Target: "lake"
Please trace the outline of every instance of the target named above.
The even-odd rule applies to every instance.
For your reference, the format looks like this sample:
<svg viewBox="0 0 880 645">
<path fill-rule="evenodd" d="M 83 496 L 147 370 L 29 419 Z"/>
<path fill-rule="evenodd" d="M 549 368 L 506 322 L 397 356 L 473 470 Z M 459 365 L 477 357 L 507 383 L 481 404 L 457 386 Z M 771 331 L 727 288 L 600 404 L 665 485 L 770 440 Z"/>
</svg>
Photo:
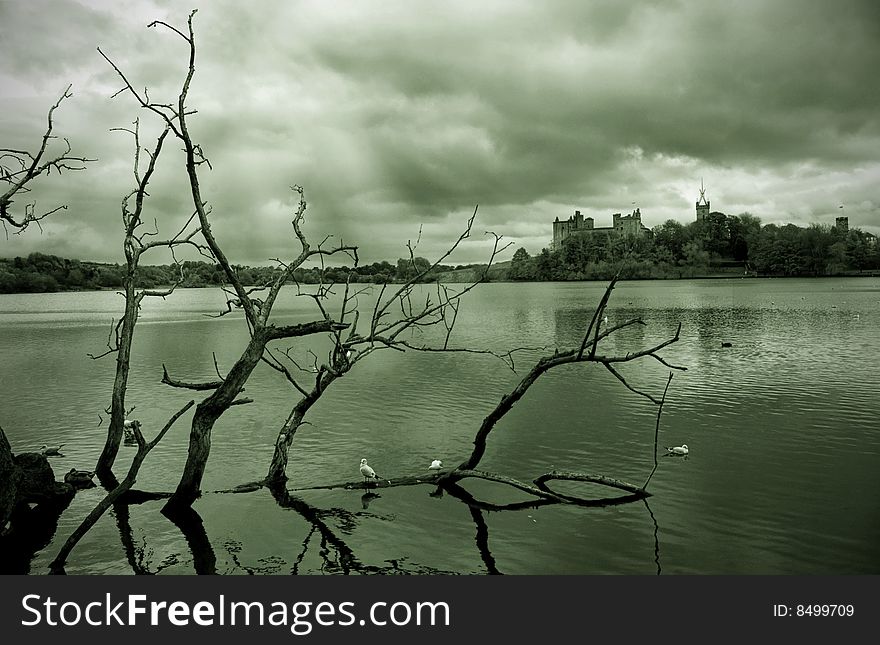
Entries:
<svg viewBox="0 0 880 645">
<path fill-rule="evenodd" d="M 595 508 L 561 504 L 502 511 L 479 510 L 430 486 L 394 487 L 364 498 L 362 490 L 302 490 L 291 504 L 280 505 L 266 489 L 240 495 L 217 492 L 265 476 L 277 432 L 297 398 L 278 373 L 261 364 L 245 391 L 256 403 L 233 407 L 216 425 L 202 496 L 193 507 L 201 521 L 180 529 L 160 514 L 161 500 L 110 510 L 69 556 L 67 571 L 74 574 L 216 573 L 695 574 L 880 574 L 880 399 L 876 380 L 880 363 L 880 278 L 645 281 L 619 282 L 608 308 L 609 325 L 638 316 L 648 324 L 624 329 L 603 343 L 605 354 L 624 354 L 668 338 L 681 322 L 681 340 L 660 352 L 668 361 L 689 368 L 673 377 L 660 425 L 660 446 L 689 445 L 688 458 L 660 458 L 647 501 Z M 293 445 L 288 473 L 290 490 L 359 479 L 358 464 L 364 456 L 383 478 L 424 472 L 433 458 L 452 466 L 468 457 L 479 423 L 540 356 L 577 344 L 605 283 L 483 284 L 465 297 L 451 345 L 505 351 L 517 347 L 541 348 L 515 354 L 519 376 L 490 355 L 376 352 L 335 383 L 310 412 Z M 105 438 L 115 357 L 87 358 L 105 350 L 111 321 L 122 310 L 122 297 L 112 292 L 0 295 L 0 420 L 15 453 L 63 442 L 63 456 L 50 458 L 58 480 L 71 468 L 92 469 Z M 656 406 L 625 388 L 601 366 L 578 363 L 546 373 L 492 432 L 481 468 L 527 481 L 553 469 L 598 473 L 642 485 L 652 468 Z M 145 301 L 135 340 L 128 399 L 149 440 L 193 393 L 161 385 L 163 363 L 178 380 L 216 379 L 213 354 L 221 370 L 229 370 L 247 335 L 240 313 L 215 320 L 204 315 L 222 310 L 224 297 L 217 290 L 195 289 Z M 96 488 L 79 492 L 59 520 L 54 536 L 35 553 L 0 552 L 3 570 L 44 574 L 64 540 L 105 493 Z M 174 427 L 143 464 L 137 489 L 173 491 L 185 459 L 191 411 Z M 645 358 L 619 368 L 633 386 L 661 397 L 669 369 Z M 276 304 L 277 321 L 298 322 L 316 318 L 313 302 L 290 291 Z M 504 504 L 530 499 L 499 484 L 466 479 L 465 488 L 481 501 Z M 322 338 L 277 344 L 306 359 L 308 349 L 327 349 Z M 568 482 L 557 491 L 601 496 L 612 489 Z M 123 477 L 135 448 L 123 446 L 115 470 Z"/>
</svg>

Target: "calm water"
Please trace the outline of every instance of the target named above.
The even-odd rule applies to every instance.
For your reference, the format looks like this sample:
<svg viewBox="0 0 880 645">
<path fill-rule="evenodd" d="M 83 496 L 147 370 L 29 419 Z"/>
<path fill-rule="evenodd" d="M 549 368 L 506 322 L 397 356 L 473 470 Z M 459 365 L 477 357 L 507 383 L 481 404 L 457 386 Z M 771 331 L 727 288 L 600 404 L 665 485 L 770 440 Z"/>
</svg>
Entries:
<svg viewBox="0 0 880 645">
<path fill-rule="evenodd" d="M 433 497 L 428 486 L 383 489 L 376 498 L 362 499 L 361 491 L 305 491 L 297 494 L 306 505 L 282 509 L 266 491 L 237 495 L 207 492 L 195 505 L 204 529 L 185 533 L 160 515 L 161 501 L 106 514 L 71 554 L 69 573 L 192 572 L 215 568 L 218 573 L 425 572 L 474 573 L 745 574 L 880 573 L 880 402 L 877 379 L 880 350 L 880 279 L 867 279 L 626 282 L 616 288 L 608 312 L 610 324 L 638 315 L 649 325 L 627 330 L 606 344 L 605 353 L 624 353 L 666 338 L 682 322 L 681 341 L 662 352 L 667 359 L 690 369 L 674 377 L 661 424 L 661 445 L 689 444 L 688 459 L 661 458 L 649 501 L 604 508 L 553 506 L 501 512 L 474 511 L 453 496 Z M 292 489 L 356 479 L 361 456 L 386 476 L 422 472 L 434 457 L 453 465 L 468 455 L 478 423 L 520 378 L 492 357 L 459 354 L 431 355 L 387 351 L 370 357 L 333 385 L 298 434 L 288 472 Z M 103 443 L 114 365 L 112 356 L 94 362 L 85 355 L 105 348 L 110 320 L 122 308 L 120 295 L 103 293 L 0 296 L 0 422 L 16 452 L 64 442 L 64 456 L 51 459 L 57 478 L 72 467 L 92 468 Z M 655 408 L 595 365 L 563 366 L 545 375 L 492 433 L 483 467 L 528 481 L 552 468 L 594 472 L 642 484 L 652 467 Z M 212 351 L 223 370 L 230 367 L 245 337 L 241 318 L 207 319 L 203 314 L 221 310 L 222 295 L 210 290 L 182 290 L 164 302 L 146 301 L 136 337 L 128 401 L 150 437 L 190 396 L 159 384 L 163 363 L 179 379 L 210 379 L 214 373 Z M 483 284 L 465 300 L 453 338 L 456 344 L 493 349 L 572 346 L 605 286 L 599 283 Z M 257 404 L 233 408 L 217 423 L 204 489 L 215 492 L 264 475 L 278 429 L 294 401 L 292 390 L 271 370 L 261 365 L 246 388 Z M 144 463 L 137 488 L 172 491 L 184 460 L 190 413 L 169 434 Z M 79 493 L 60 519 L 54 539 L 30 561 L 30 573 L 44 573 L 61 544 L 104 493 L 99 488 Z M 660 396 L 668 370 L 653 360 L 620 368 L 634 386 Z M 313 318 L 308 300 L 287 295 L 277 306 L 278 319 L 289 322 Z M 504 503 L 522 500 L 505 487 L 473 481 L 465 487 L 481 500 Z M 116 472 L 124 473 L 134 449 L 123 446 Z M 516 363 L 525 367 L 541 354 L 527 351 Z M 565 491 L 594 494 L 602 491 L 569 485 Z M 317 339 L 295 351 L 323 347 Z"/>
</svg>

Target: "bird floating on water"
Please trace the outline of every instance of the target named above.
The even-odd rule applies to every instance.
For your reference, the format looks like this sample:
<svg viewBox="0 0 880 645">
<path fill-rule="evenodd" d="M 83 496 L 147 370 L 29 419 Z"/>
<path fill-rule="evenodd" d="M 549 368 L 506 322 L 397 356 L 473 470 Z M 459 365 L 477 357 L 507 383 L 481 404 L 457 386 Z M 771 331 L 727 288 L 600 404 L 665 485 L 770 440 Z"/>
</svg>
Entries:
<svg viewBox="0 0 880 645">
<path fill-rule="evenodd" d="M 681 446 L 675 447 L 666 447 L 667 453 L 670 455 L 680 456 L 684 456 L 689 454 L 689 450 L 687 444 L 682 444 Z"/>
<path fill-rule="evenodd" d="M 378 480 L 379 478 L 373 468 L 368 465 L 366 457 L 360 460 L 360 472 L 364 479 L 364 483 L 366 486 L 367 479 L 373 479 Z"/>
<path fill-rule="evenodd" d="M 77 470 L 73 468 L 64 475 L 64 481 L 78 488 L 86 488 L 94 486 L 93 479 L 95 475 L 95 471 L 91 471 Z"/>
<path fill-rule="evenodd" d="M 40 453 L 45 456 L 59 456 L 61 447 L 66 444 L 60 444 L 57 446 L 48 446 L 44 444 L 40 449 Z"/>
<path fill-rule="evenodd" d="M 442 467 L 442 461 L 437 459 L 434 459 L 431 463 L 429 467 L 430 470 L 440 470 Z"/>
<path fill-rule="evenodd" d="M 732 343 L 730 342 L 721 342 L 721 347 L 724 348 L 730 348 L 732 347 Z"/>
</svg>

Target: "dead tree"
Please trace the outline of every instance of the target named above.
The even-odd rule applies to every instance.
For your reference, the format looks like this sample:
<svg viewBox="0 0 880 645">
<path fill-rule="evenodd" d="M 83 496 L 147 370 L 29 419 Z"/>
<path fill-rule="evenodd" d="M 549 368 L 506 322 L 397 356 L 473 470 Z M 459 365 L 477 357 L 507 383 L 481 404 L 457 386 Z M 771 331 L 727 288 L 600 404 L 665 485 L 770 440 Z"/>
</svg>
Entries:
<svg viewBox="0 0 880 645">
<path fill-rule="evenodd" d="M 148 26 L 164 26 L 179 36 L 188 44 L 189 56 L 188 70 L 175 104 L 151 101 L 147 91 L 139 92 L 119 68 L 102 51 L 98 50 L 118 74 L 124 86 L 117 94 L 128 91 L 142 107 L 158 116 L 173 135 L 182 143 L 186 159 L 185 165 L 195 212 L 204 241 L 222 270 L 229 285 L 230 302 L 243 310 L 250 334 L 250 340 L 229 372 L 217 385 L 212 394 L 197 405 L 191 428 L 187 461 L 180 482 L 164 509 L 167 514 L 190 506 L 199 495 L 201 482 L 210 452 L 212 430 L 215 423 L 235 401 L 271 341 L 345 329 L 347 325 L 326 318 L 296 325 L 276 325 L 268 321 L 274 303 L 281 289 L 293 275 L 294 271 L 310 258 L 347 252 L 356 258 L 357 247 L 342 244 L 329 249 L 320 244 L 316 247 L 310 246 L 301 230 L 306 204 L 300 187 L 294 187 L 300 193 L 300 206 L 292 222 L 294 231 L 301 244 L 301 251 L 294 259 L 284 265 L 283 269 L 271 284 L 249 289 L 242 282 L 212 232 L 209 219 L 211 208 L 202 196 L 199 180 L 200 167 L 209 163 L 200 146 L 192 140 L 188 127 L 187 117 L 194 113 L 186 105 L 189 88 L 195 72 L 196 48 L 192 22 L 195 10 L 188 17 L 186 33 L 162 21 L 155 21 Z M 263 299 L 252 296 L 254 292 L 266 293 Z"/>
<path fill-rule="evenodd" d="M 67 540 L 56 557 L 50 564 L 50 570 L 54 573 L 64 573 L 64 566 L 70 553 L 79 541 L 94 525 L 107 509 L 134 485 L 141 465 L 151 450 L 157 445 L 178 419 L 182 415 L 194 405 L 194 401 L 190 401 L 173 415 L 153 440 L 147 443 L 137 424 L 134 428 L 138 449 L 127 474 L 123 481 L 105 496 L 87 516 Z"/>
<path fill-rule="evenodd" d="M 157 139 L 152 150 L 140 148 L 139 120 L 135 120 L 133 129 L 119 128 L 113 129 L 130 133 L 134 139 L 135 149 L 133 169 L 136 186 L 121 201 L 121 212 L 124 234 L 123 247 L 126 259 L 126 268 L 123 280 L 125 304 L 124 314 L 112 328 L 108 342 L 108 350 L 99 355 L 90 355 L 94 360 L 112 353 L 116 353 L 116 370 L 110 408 L 110 421 L 106 441 L 96 466 L 96 473 L 107 486 L 118 485 L 112 470 L 123 435 L 123 426 L 126 414 L 126 394 L 130 364 L 131 349 L 142 300 L 146 297 L 168 297 L 184 279 L 183 270 L 175 255 L 175 249 L 182 245 L 192 245 L 208 257 L 206 248 L 194 239 L 201 227 L 191 225 L 196 217 L 194 212 L 176 234 L 168 239 L 156 239 L 159 225 L 154 221 L 154 230 L 146 230 L 143 216 L 148 185 L 156 168 L 156 164 L 169 131 L 167 126 Z M 177 267 L 178 275 L 174 283 L 166 289 L 138 289 L 138 272 L 141 255 L 153 248 L 165 248 L 169 250 Z M 142 152 L 146 153 L 148 161 L 145 171 L 141 172 L 140 165 Z"/>
<path fill-rule="evenodd" d="M 670 364 L 656 352 L 678 341 L 681 327 L 680 323 L 672 336 L 651 347 L 621 355 L 605 355 L 599 353 L 601 342 L 616 332 L 632 325 L 646 325 L 641 319 L 631 319 L 603 330 L 601 325 L 606 307 L 617 281 L 616 276 L 608 286 L 594 313 L 578 347 L 555 352 L 552 356 L 543 357 L 535 364 L 512 391 L 503 397 L 500 402 L 484 419 L 474 439 L 474 448 L 470 456 L 455 469 L 439 478 L 439 484 L 454 483 L 464 478 L 473 477 L 503 483 L 538 497 L 564 502 L 590 504 L 611 502 L 620 498 L 583 499 L 559 494 L 548 488 L 545 482 L 559 480 L 591 482 L 625 491 L 631 494 L 632 501 L 648 496 L 647 487 L 650 477 L 640 486 L 603 475 L 554 471 L 543 474 L 534 479 L 533 484 L 526 484 L 512 478 L 476 470 L 486 450 L 489 435 L 501 418 L 511 410 L 515 403 L 521 399 L 538 378 L 553 368 L 572 363 L 589 362 L 601 364 L 630 391 L 645 398 L 658 407 L 657 429 L 659 429 L 659 413 L 662 409 L 668 389 L 668 380 L 661 400 L 630 385 L 616 367 L 643 358 L 652 358 L 670 369 L 683 370 L 687 368 Z M 657 443 L 655 430 L 654 455 L 656 464 Z"/>
<path fill-rule="evenodd" d="M 76 171 L 85 170 L 86 164 L 96 160 L 90 158 L 72 155 L 72 147 L 68 139 L 63 138 L 66 148 L 63 152 L 48 155 L 47 151 L 51 141 L 58 138 L 53 133 L 53 114 L 64 100 L 72 96 L 69 85 L 48 112 L 47 127 L 37 152 L 8 148 L 0 148 L 0 183 L 7 186 L 5 191 L 0 196 L 0 220 L 8 237 L 10 225 L 14 234 L 20 234 L 31 224 L 35 223 L 40 228 L 40 221 L 59 211 L 68 209 L 66 205 L 60 205 L 41 213 L 36 209 L 36 201 L 26 204 L 19 215 L 13 214 L 11 208 L 17 195 L 23 195 L 31 191 L 31 186 L 38 177 L 44 174 L 49 175 L 54 169 L 59 175 L 65 171 Z"/>
<path fill-rule="evenodd" d="M 616 276 L 608 286 L 590 321 L 578 346 L 567 349 L 558 349 L 551 355 L 541 358 L 516 385 L 483 420 L 475 436 L 472 454 L 454 469 L 428 474 L 406 475 L 384 479 L 370 486 L 381 487 L 422 484 L 436 484 L 453 492 L 459 481 L 469 478 L 476 478 L 503 484 L 524 492 L 545 503 L 568 503 L 589 506 L 602 506 L 639 500 L 651 495 L 646 489 L 656 467 L 660 416 L 672 376 L 671 371 L 660 399 L 629 384 L 617 368 L 621 365 L 645 358 L 654 359 L 672 370 L 685 370 L 686 368 L 671 364 L 658 354 L 660 350 L 678 341 L 681 326 L 667 339 L 647 348 L 620 355 L 600 354 L 601 342 L 622 329 L 635 325 L 646 325 L 641 319 L 632 319 L 604 329 L 601 324 L 607 304 L 617 281 Z M 561 471 L 554 471 L 538 475 L 531 484 L 506 475 L 478 470 L 478 466 L 487 449 L 489 435 L 499 422 L 527 392 L 537 379 L 550 370 L 563 365 L 586 362 L 597 363 L 604 367 L 630 391 L 647 399 L 658 408 L 654 440 L 654 468 L 642 486 L 599 474 Z M 589 482 L 623 491 L 629 495 L 593 499 L 564 495 L 549 488 L 546 483 L 557 480 Z M 335 484 L 318 486 L 313 488 L 362 488 L 363 482 L 343 482 Z M 479 506 L 488 510 L 503 510 L 491 504 Z M 506 507 L 533 505 L 534 501 Z"/>
<path fill-rule="evenodd" d="M 368 319 L 364 334 L 360 333 L 361 312 L 357 305 L 359 296 L 373 287 L 352 290 L 350 280 L 344 284 L 338 322 L 351 323 L 347 330 L 334 330 L 331 334 L 331 345 L 326 362 L 320 363 L 315 354 L 310 365 L 302 365 L 287 352 L 267 352 L 263 360 L 274 369 L 282 373 L 300 396 L 278 434 L 265 481 L 277 484 L 286 480 L 289 450 L 297 431 L 305 422 L 305 416 L 332 383 L 347 373 L 358 363 L 376 351 L 384 349 L 425 351 L 491 353 L 487 350 L 450 348 L 450 337 L 454 327 L 462 297 L 483 281 L 496 258 L 510 244 L 502 244 L 502 237 L 493 234 L 494 244 L 485 268 L 475 281 L 456 291 L 437 282 L 424 301 L 416 299 L 416 286 L 428 276 L 470 236 L 477 212 L 475 208 L 463 232 L 447 251 L 432 264 L 420 270 L 416 268 L 413 243 L 408 244 L 410 263 L 416 273 L 407 281 L 398 285 L 383 284 Z M 411 332 L 443 325 L 444 341 L 435 345 L 413 343 Z M 332 286 L 319 285 L 316 293 L 302 294 L 311 297 L 326 320 L 332 320 L 323 302 L 332 292 Z M 509 359 L 513 352 L 509 352 L 504 358 Z"/>
</svg>

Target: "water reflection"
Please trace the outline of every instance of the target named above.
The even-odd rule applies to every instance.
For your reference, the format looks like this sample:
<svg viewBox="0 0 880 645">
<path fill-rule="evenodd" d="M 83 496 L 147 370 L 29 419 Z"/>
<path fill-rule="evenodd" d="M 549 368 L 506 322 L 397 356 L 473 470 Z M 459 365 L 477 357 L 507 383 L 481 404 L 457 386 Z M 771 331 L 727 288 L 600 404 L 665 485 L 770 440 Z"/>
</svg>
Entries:
<svg viewBox="0 0 880 645">
<path fill-rule="evenodd" d="M 659 525 L 651 509 L 647 498 L 643 498 L 643 502 L 652 520 L 654 529 L 654 559 L 656 566 L 657 576 L 661 575 L 660 552 L 659 529 Z"/>
<path fill-rule="evenodd" d="M 362 507 L 364 510 L 368 510 L 369 506 L 372 501 L 381 497 L 380 494 L 369 492 L 362 494 L 361 499 Z"/>
<path fill-rule="evenodd" d="M 473 506 L 468 507 L 476 528 L 475 542 L 488 574 L 493 575 L 500 575 L 501 573 L 497 568 L 495 560 L 489 548 L 489 528 L 481 510 Z"/>
<path fill-rule="evenodd" d="M 195 573 L 201 575 L 212 575 L 217 573 L 216 564 L 216 556 L 200 516 L 193 508 L 178 509 L 166 516 L 182 533 L 193 556 L 193 565 Z"/>
<path fill-rule="evenodd" d="M 322 508 L 309 503 L 282 486 L 274 486 L 269 491 L 279 508 L 294 511 L 309 523 L 309 528 L 288 570 L 284 553 L 278 553 L 259 558 L 256 563 L 246 561 L 246 543 L 237 539 L 222 540 L 222 548 L 232 572 L 243 572 L 250 575 L 278 574 L 287 571 L 291 574 L 309 573 L 302 568 L 309 554 L 320 561 L 319 571 L 328 574 L 448 574 L 456 572 L 413 561 L 405 556 L 386 558 L 381 565 L 364 563 L 343 536 L 353 536 L 363 529 L 363 521 L 382 517 L 371 513 L 353 512 L 340 507 Z M 166 517 L 182 534 L 191 557 L 183 559 L 177 555 L 167 557 L 157 565 L 150 564 L 155 554 L 148 536 L 136 541 L 131 521 L 132 508 L 168 495 L 134 490 L 124 501 L 117 500 L 112 508 L 118 534 L 129 567 L 135 575 L 152 575 L 177 566 L 187 560 L 191 561 L 192 572 L 201 575 L 218 574 L 217 557 L 204 522 L 196 510 L 188 509 Z M 558 504 L 555 500 L 537 499 L 501 504 L 481 500 L 459 484 L 447 484 L 428 493 L 428 497 L 440 499 L 443 491 L 466 507 L 475 528 L 473 543 L 487 574 L 498 575 L 502 573 L 490 548 L 490 525 L 485 516 L 486 511 L 527 511 Z M 58 511 L 53 521 L 40 522 L 28 516 L 32 538 L 27 547 L 32 554 L 48 545 L 56 528 Z M 2 571 L 6 573 L 28 573 L 28 559 L 14 549 L 16 542 L 7 536 L 4 551 L 18 567 Z M 654 560 L 660 573 L 658 523 L 646 500 L 642 499 L 654 524 Z M 582 506 L 607 507 L 633 502 L 637 497 L 629 495 Z M 214 495 L 263 495 L 262 489 L 242 487 L 242 492 L 225 491 Z M 359 497 L 364 510 L 382 497 L 377 493 L 367 492 Z"/>
<path fill-rule="evenodd" d="M 112 512 L 115 518 L 126 560 L 135 575 L 151 575 L 155 573 L 150 571 L 147 563 L 148 559 L 148 548 L 145 537 L 139 545 L 135 541 L 131 521 L 130 504 L 117 500 L 112 507 Z"/>
<path fill-rule="evenodd" d="M 18 504 L 9 518 L 10 528 L 8 532 L 0 537 L 0 574 L 30 574 L 31 564 L 36 554 L 51 544 L 57 530 L 60 516 L 70 504 L 72 496 L 56 502 L 43 502 L 35 505 L 26 503 Z"/>
<path fill-rule="evenodd" d="M 353 573 L 366 574 L 429 574 L 452 573 L 438 570 L 428 566 L 408 563 L 405 558 L 387 559 L 387 565 L 381 566 L 364 564 L 349 546 L 328 523 L 326 519 L 332 519 L 340 524 L 339 531 L 349 534 L 354 532 L 359 517 L 342 508 L 320 509 L 309 504 L 299 497 L 293 495 L 283 486 L 271 486 L 271 493 L 279 506 L 296 512 L 310 523 L 312 527 L 303 542 L 303 549 L 295 559 L 291 574 L 298 574 L 300 566 L 311 546 L 315 535 L 319 535 L 318 554 L 322 562 L 321 572 L 348 575 Z M 373 499 L 380 497 L 373 493 Z"/>
</svg>

